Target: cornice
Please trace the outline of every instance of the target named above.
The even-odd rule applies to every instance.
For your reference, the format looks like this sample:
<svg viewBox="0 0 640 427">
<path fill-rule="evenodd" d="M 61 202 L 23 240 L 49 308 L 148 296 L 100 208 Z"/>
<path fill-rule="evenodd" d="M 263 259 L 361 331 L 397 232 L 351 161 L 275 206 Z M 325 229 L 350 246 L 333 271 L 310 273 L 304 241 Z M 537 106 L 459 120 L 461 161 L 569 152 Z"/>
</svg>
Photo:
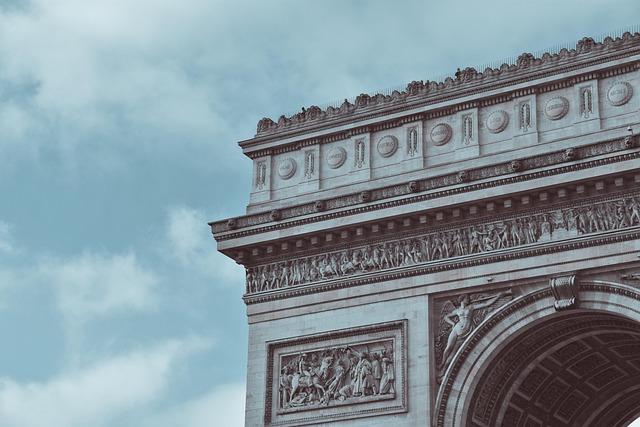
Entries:
<svg viewBox="0 0 640 427">
<path fill-rule="evenodd" d="M 528 248 L 503 250 L 504 251 L 481 256 L 477 255 L 464 257 L 455 261 L 433 262 L 423 266 L 409 266 L 397 271 L 380 273 L 369 276 L 360 276 L 345 280 L 336 280 L 325 283 L 316 283 L 293 287 L 258 295 L 245 295 L 243 299 L 247 305 L 267 302 L 353 287 L 375 283 L 406 278 L 440 272 L 468 268 L 498 262 L 515 260 L 535 256 L 545 255 L 591 247 L 640 239 L 640 225 L 635 227 L 604 233 L 600 235 L 578 238 L 568 241 L 554 241 Z"/>
<path fill-rule="evenodd" d="M 619 138 L 573 149 L 573 157 L 568 158 L 566 150 L 557 151 L 521 159 L 516 161 L 505 162 L 480 168 L 467 170 L 463 176 L 457 172 L 375 189 L 368 191 L 369 201 L 363 202 L 362 193 L 356 193 L 290 207 L 270 212 L 265 212 L 209 223 L 216 241 L 223 241 L 337 218 L 454 195 L 519 182 L 523 182 L 543 177 L 581 170 L 622 161 L 640 158 L 640 152 L 634 150 L 615 156 L 562 165 L 571 159 L 587 159 L 603 155 L 626 151 L 637 144 L 637 136 L 632 139 Z M 472 182 L 501 177 L 495 180 L 474 183 Z M 553 169 L 535 170 L 552 166 L 559 166 Z M 521 171 L 532 170 L 529 174 Z M 461 186 L 465 182 L 472 183 Z"/>
<path fill-rule="evenodd" d="M 353 104 L 346 100 L 339 108 L 329 107 L 323 111 L 318 107 L 312 106 L 290 117 L 281 116 L 277 123 L 265 117 L 258 124 L 256 138 L 240 142 L 240 146 L 246 149 L 274 139 L 282 139 L 300 134 L 329 128 L 406 110 L 420 106 L 424 106 L 522 83 L 620 59 L 640 52 L 640 33 L 627 33 L 615 39 L 608 37 L 601 42 L 596 42 L 590 38 L 584 38 L 577 43 L 575 49 L 563 49 L 554 54 L 546 53 L 538 58 L 529 53 L 521 54 L 514 65 L 503 64 L 500 68 L 488 68 L 481 72 L 468 68 L 457 72 L 455 79 L 449 77 L 442 82 L 411 82 L 404 91 L 395 91 L 390 95 L 377 94 L 372 96 L 363 93 L 356 97 Z M 482 101 L 474 101 L 453 107 L 453 111 L 472 108 Z M 250 153 L 252 157 L 268 154 L 265 152 Z M 573 77 L 579 80 L 598 76 L 581 76 Z M 341 138 L 354 133 L 352 130 L 341 134 Z M 292 144 L 290 148 L 295 149 L 297 144 Z M 618 72 L 606 70 L 602 73 Z M 441 114 L 436 111 L 427 114 Z"/>
</svg>

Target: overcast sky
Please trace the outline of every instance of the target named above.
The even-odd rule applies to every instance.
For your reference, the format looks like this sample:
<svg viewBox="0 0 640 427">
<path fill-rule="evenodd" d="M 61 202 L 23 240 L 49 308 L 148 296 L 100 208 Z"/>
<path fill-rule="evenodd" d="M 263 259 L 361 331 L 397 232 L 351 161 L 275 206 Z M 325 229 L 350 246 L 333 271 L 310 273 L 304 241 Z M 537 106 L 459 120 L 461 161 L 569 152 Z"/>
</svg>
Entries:
<svg viewBox="0 0 640 427">
<path fill-rule="evenodd" d="M 206 222 L 243 213 L 250 189 L 251 165 L 235 143 L 254 135 L 257 120 L 309 106 L 454 72 L 457 67 L 478 65 L 640 23 L 639 0 L 599 1 L 343 1 L 79 0 L 0 0 L 0 385 L 0 425 L 7 427 L 143 426 L 174 427 L 234 426 L 242 424 L 247 335 L 241 268 L 216 253 Z"/>
</svg>

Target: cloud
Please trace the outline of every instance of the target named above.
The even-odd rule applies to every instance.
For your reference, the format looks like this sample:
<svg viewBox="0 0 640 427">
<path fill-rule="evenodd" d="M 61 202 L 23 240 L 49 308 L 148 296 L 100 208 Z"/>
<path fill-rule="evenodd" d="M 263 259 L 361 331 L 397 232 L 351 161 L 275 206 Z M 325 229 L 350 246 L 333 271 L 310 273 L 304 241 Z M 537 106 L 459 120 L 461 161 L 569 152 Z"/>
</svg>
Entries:
<svg viewBox="0 0 640 427">
<path fill-rule="evenodd" d="M 5 253 L 3 254 L 8 254 L 15 253 L 16 249 L 12 241 L 11 228 L 10 224 L 4 221 L 0 220 L 0 254 Z"/>
<path fill-rule="evenodd" d="M 179 206 L 168 209 L 167 232 L 167 241 L 172 255 L 181 265 L 216 280 L 217 284 L 223 285 L 243 283 L 244 279 L 244 270 L 233 261 L 216 251 L 215 243 L 211 235 L 205 214 L 201 211 L 184 206 Z"/>
<path fill-rule="evenodd" d="M 208 349 L 211 343 L 198 337 L 181 340 L 172 340 L 144 350 L 135 351 L 103 360 L 83 369 L 67 371 L 45 382 L 20 383 L 8 378 L 0 379 L 0 425 L 7 427 L 59 427 L 112 426 L 117 417 L 134 413 L 162 398 L 167 392 L 172 372 L 190 355 Z"/>
<path fill-rule="evenodd" d="M 157 303 L 156 289 L 159 279 L 153 271 L 146 269 L 140 265 L 134 253 L 121 255 L 86 253 L 67 259 L 48 259 L 40 264 L 39 274 L 43 281 L 51 283 L 56 292 L 58 306 L 62 314 L 70 321 L 81 322 L 113 314 L 120 314 L 126 311 L 146 311 L 152 309 Z"/>
<path fill-rule="evenodd" d="M 216 387 L 210 392 L 192 400 L 175 405 L 166 410 L 148 417 L 147 419 L 136 425 L 140 427 L 173 427 L 177 426 L 186 427 L 209 427 L 213 426 L 238 427 L 244 426 L 245 402 L 245 383 L 232 383 Z"/>
</svg>

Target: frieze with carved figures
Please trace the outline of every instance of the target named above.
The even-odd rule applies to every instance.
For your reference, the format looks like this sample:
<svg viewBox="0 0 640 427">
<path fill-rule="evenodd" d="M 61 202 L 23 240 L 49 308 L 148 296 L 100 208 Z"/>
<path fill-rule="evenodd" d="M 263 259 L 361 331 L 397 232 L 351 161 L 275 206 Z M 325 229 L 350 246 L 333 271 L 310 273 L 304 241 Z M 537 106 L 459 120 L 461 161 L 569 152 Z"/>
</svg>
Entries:
<svg viewBox="0 0 640 427">
<path fill-rule="evenodd" d="M 620 229 L 640 225 L 640 197 L 636 194 L 603 202 L 557 209 L 541 213 L 526 215 L 453 229 L 434 232 L 419 236 L 373 244 L 286 261 L 271 263 L 248 268 L 246 278 L 246 293 L 252 294 L 332 279 L 409 266 L 474 254 L 488 253 L 497 250 L 537 243 L 575 237 L 587 234 Z"/>
</svg>

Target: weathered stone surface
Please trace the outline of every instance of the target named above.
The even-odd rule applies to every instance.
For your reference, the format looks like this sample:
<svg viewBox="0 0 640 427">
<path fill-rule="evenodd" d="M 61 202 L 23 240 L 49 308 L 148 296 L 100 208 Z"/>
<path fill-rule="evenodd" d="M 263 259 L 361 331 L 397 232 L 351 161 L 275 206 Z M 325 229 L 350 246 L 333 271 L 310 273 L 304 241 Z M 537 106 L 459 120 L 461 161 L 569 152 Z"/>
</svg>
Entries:
<svg viewBox="0 0 640 427">
<path fill-rule="evenodd" d="M 626 421 L 633 408 L 639 407 L 637 357 L 640 340 L 640 193 L 639 100 L 636 93 L 640 85 L 640 33 L 616 38 L 580 40 L 573 49 L 536 57 L 528 53 L 494 71 L 465 68 L 441 83 L 417 81 L 388 95 L 362 95 L 325 110 L 313 106 L 292 117 L 260 120 L 256 137 L 239 144 L 254 163 L 248 214 L 210 223 L 220 250 L 246 268 L 246 301 L 249 329 L 246 425 L 452 426 L 525 425 L 605 425 L 612 420 Z"/>
</svg>

